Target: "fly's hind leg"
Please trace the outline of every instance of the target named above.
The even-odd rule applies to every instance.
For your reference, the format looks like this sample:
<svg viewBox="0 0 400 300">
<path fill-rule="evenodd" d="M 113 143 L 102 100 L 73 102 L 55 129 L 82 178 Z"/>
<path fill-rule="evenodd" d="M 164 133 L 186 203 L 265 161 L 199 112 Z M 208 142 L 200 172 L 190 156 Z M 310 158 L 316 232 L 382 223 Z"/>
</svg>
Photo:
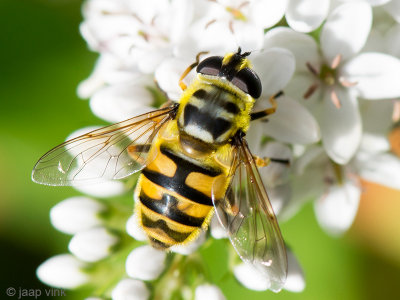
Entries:
<svg viewBox="0 0 400 300">
<path fill-rule="evenodd" d="M 275 113 L 275 112 L 277 108 L 277 104 L 276 99 L 283 95 L 283 91 L 281 91 L 276 94 L 272 96 L 269 99 L 270 104 L 271 102 L 272 107 L 266 109 L 261 111 L 251 113 L 250 116 L 252 121 L 255 120 L 263 118 Z"/>
<path fill-rule="evenodd" d="M 152 144 L 136 144 L 128 146 L 127 151 L 129 155 L 133 160 L 138 162 L 140 164 L 144 165 L 146 160 L 147 154 L 149 152 L 151 145 Z"/>
<path fill-rule="evenodd" d="M 187 86 L 183 81 L 184 79 L 190 72 L 192 70 L 199 64 L 200 60 L 200 56 L 208 53 L 208 51 L 202 51 L 204 52 L 199 52 L 196 56 L 196 61 L 193 63 L 184 71 L 179 80 L 179 85 L 183 91 L 186 90 Z"/>
</svg>

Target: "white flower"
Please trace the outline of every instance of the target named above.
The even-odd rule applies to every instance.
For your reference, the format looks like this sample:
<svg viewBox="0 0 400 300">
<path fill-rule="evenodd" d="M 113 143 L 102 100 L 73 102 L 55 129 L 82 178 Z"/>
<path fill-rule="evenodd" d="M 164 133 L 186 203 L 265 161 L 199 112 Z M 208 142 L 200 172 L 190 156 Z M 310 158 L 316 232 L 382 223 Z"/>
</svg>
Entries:
<svg viewBox="0 0 400 300">
<path fill-rule="evenodd" d="M 102 221 L 98 214 L 105 210 L 105 206 L 99 202 L 91 198 L 82 196 L 75 197 L 67 198 L 53 207 L 50 211 L 50 219 L 53 226 L 60 231 L 69 234 L 74 234 L 80 231 L 88 229 L 96 226 L 101 225 Z"/>
<path fill-rule="evenodd" d="M 361 188 L 359 182 L 353 182 L 347 179 L 344 183 L 336 185 L 329 186 L 325 194 L 321 195 L 319 199 L 317 199 L 314 206 L 317 219 L 322 228 L 332 235 L 339 235 L 346 231 L 352 224 L 357 212 L 361 193 Z"/>
<path fill-rule="evenodd" d="M 326 18 L 328 14 L 331 1 L 329 0 L 289 0 L 288 6 L 285 14 L 286 20 L 289 26 L 295 30 L 299 32 L 310 32 L 318 28 Z"/>
<path fill-rule="evenodd" d="M 100 118 L 112 123 L 116 123 L 147 112 L 155 109 L 152 106 L 154 99 L 152 95 L 144 83 L 139 84 L 135 82 L 130 84 L 126 83 L 116 84 L 105 87 L 100 90 L 93 95 L 90 100 L 90 107 L 93 113 Z"/>
<path fill-rule="evenodd" d="M 111 295 L 113 300 L 147 300 L 150 296 L 150 292 L 147 288 L 144 282 L 138 280 L 130 279 L 122 279 L 113 290 Z"/>
<path fill-rule="evenodd" d="M 158 64 L 164 59 L 172 54 L 173 48 L 183 37 L 184 31 L 191 20 L 193 12 L 192 1 L 182 0 L 155 0 L 147 1 L 145 6 L 143 2 L 138 0 L 126 1 L 119 0 L 114 3 L 107 1 L 92 0 L 86 2 L 83 11 L 85 19 L 81 26 L 81 32 L 91 48 L 102 53 L 108 53 L 122 59 L 127 66 L 137 67 L 142 72 L 147 73 L 151 73 Z"/>
<path fill-rule="evenodd" d="M 205 300 L 203 299 L 212 300 L 224 300 L 226 299 L 222 292 L 216 285 L 207 284 L 204 284 L 197 286 L 195 292 L 195 300 Z"/>
<path fill-rule="evenodd" d="M 375 102 L 364 101 L 362 104 L 363 110 L 363 119 L 368 126 L 366 126 L 366 131 L 363 135 L 359 151 L 354 159 L 354 163 L 361 177 L 367 180 L 395 189 L 400 189 L 400 158 L 393 154 L 392 147 L 387 139 L 387 135 L 392 126 L 392 118 L 393 102 L 390 100 Z"/>
<path fill-rule="evenodd" d="M 126 224 L 126 229 L 127 233 L 131 236 L 136 240 L 141 241 L 147 241 L 148 239 L 146 232 L 143 229 L 139 224 L 139 221 L 136 214 L 133 214 L 128 220 Z"/>
<path fill-rule="evenodd" d="M 130 277 L 142 280 L 154 280 L 161 274 L 165 267 L 166 252 L 154 249 L 150 246 L 146 245 L 135 248 L 127 257 L 126 264 L 126 272 Z"/>
<path fill-rule="evenodd" d="M 237 280 L 244 286 L 249 289 L 257 291 L 263 291 L 268 289 L 271 285 L 270 280 L 253 266 L 249 264 L 243 262 L 236 266 L 235 265 L 233 272 Z"/>
<path fill-rule="evenodd" d="M 226 230 L 222 225 L 219 220 L 216 214 L 215 213 L 211 220 L 210 225 L 210 232 L 213 238 L 218 239 L 224 238 L 228 238 L 228 235 Z"/>
<path fill-rule="evenodd" d="M 271 282 L 268 277 L 267 277 L 250 264 L 243 262 L 235 266 L 233 271 L 236 278 L 242 285 L 249 289 L 257 291 L 263 291 L 271 288 Z M 303 290 L 305 286 L 304 274 L 301 267 L 299 263 L 291 251 L 287 248 L 288 264 L 288 274 L 285 284 L 283 288 L 289 291 L 295 292 L 299 292 Z"/>
<path fill-rule="evenodd" d="M 74 235 L 69 244 L 69 248 L 70 252 L 80 259 L 87 262 L 95 262 L 100 260 L 108 256 L 111 252 L 111 247 L 115 245 L 119 239 L 115 235 L 110 233 L 109 231 L 102 227 L 98 227 L 96 228 L 92 228 L 85 231 L 81 231 Z"/>
<path fill-rule="evenodd" d="M 203 50 L 215 52 L 218 51 L 227 52 L 240 46 L 246 51 L 261 49 L 264 29 L 273 26 L 283 17 L 287 1 L 259 0 L 251 0 L 249 1 L 237 0 L 232 1 L 220 0 L 214 2 L 210 1 L 209 7 L 206 13 L 189 28 L 188 36 L 192 37 L 190 46 L 196 50 L 205 51 Z M 192 52 L 192 56 L 196 54 Z"/>
<path fill-rule="evenodd" d="M 90 277 L 81 270 L 85 267 L 85 264 L 78 260 L 70 254 L 62 254 L 50 258 L 44 262 L 38 267 L 37 271 L 37 275 L 40 280 L 45 283 L 52 286 L 62 288 L 68 288 L 70 289 L 78 287 L 88 282 Z"/>
<path fill-rule="evenodd" d="M 339 5 L 329 16 L 322 29 L 320 39 L 322 56 L 320 56 L 318 46 L 311 37 L 283 28 L 277 28 L 268 32 L 266 38 L 270 47 L 277 46 L 286 47 L 295 54 L 297 66 L 297 72 L 285 91 L 290 95 L 298 95 L 299 91 L 306 98 L 304 102 L 319 121 L 324 147 L 330 157 L 339 164 L 346 164 L 354 155 L 359 145 L 361 138 L 361 120 L 357 97 L 373 99 L 393 97 L 400 94 L 400 88 L 396 81 L 400 76 L 400 61 L 390 56 L 377 53 L 365 53 L 357 54 L 364 45 L 371 27 L 372 16 L 370 5 L 360 2 Z"/>
<path fill-rule="evenodd" d="M 288 266 L 288 272 L 286 281 L 284 287 L 284 289 L 292 292 L 301 292 L 304 290 L 305 286 L 305 282 L 304 273 L 298 261 L 291 250 L 287 248 Z"/>
</svg>

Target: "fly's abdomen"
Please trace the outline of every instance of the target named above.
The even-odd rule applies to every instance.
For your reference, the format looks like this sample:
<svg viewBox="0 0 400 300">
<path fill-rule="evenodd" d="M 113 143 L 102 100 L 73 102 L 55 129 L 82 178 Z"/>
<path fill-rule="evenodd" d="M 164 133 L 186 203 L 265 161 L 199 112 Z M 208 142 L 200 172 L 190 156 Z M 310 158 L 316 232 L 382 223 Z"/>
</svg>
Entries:
<svg viewBox="0 0 400 300">
<path fill-rule="evenodd" d="M 162 144 L 153 145 L 152 151 L 157 151 L 155 158 L 142 172 L 137 186 L 136 195 L 138 203 L 137 209 L 141 225 L 147 234 L 153 246 L 157 248 L 166 249 L 177 244 L 184 244 L 196 238 L 202 228 L 207 227 L 213 212 L 213 206 L 211 198 L 211 192 L 213 184 L 217 177 L 221 176 L 221 172 L 208 166 L 203 166 L 183 155 L 178 153 Z"/>
</svg>

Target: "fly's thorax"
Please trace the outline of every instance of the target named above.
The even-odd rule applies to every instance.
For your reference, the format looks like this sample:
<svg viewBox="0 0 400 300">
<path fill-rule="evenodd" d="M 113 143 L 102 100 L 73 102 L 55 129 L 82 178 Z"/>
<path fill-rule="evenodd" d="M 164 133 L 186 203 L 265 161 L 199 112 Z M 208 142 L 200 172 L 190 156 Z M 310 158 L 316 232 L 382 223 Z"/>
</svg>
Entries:
<svg viewBox="0 0 400 300">
<path fill-rule="evenodd" d="M 247 131 L 250 120 L 250 112 L 254 103 L 254 99 L 223 78 L 215 78 L 206 75 L 198 74 L 195 80 L 184 93 L 180 102 L 180 107 L 177 115 L 178 127 L 182 137 L 188 136 L 184 143 L 191 138 L 198 140 L 209 145 L 219 145 L 227 143 L 238 130 Z"/>
</svg>

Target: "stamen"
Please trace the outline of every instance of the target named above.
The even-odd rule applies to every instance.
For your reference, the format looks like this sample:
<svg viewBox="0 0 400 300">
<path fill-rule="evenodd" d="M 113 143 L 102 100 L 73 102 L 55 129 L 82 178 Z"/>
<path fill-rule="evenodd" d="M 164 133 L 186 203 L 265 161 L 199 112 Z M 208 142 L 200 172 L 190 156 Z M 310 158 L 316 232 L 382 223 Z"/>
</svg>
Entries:
<svg viewBox="0 0 400 300">
<path fill-rule="evenodd" d="M 342 58 L 341 54 L 337 54 L 333 60 L 331 64 L 331 68 L 334 69 L 336 69 L 339 65 L 341 61 L 341 57 Z"/>
<path fill-rule="evenodd" d="M 217 19 L 212 19 L 212 20 L 207 23 L 206 22 L 205 29 L 206 29 L 212 24 L 217 21 L 215 20 Z"/>
<path fill-rule="evenodd" d="M 336 92 L 333 89 L 330 94 L 331 100 L 338 110 L 339 109 L 341 108 L 341 104 Z"/>
<path fill-rule="evenodd" d="M 139 30 L 138 33 L 138 35 L 143 37 L 146 42 L 149 42 L 149 35 L 145 32 L 141 30 Z"/>
<path fill-rule="evenodd" d="M 353 82 L 351 82 L 346 79 L 342 77 L 340 77 L 339 80 L 340 84 L 345 87 L 352 87 L 358 84 L 358 82 L 357 81 Z"/>
<path fill-rule="evenodd" d="M 307 62 L 306 65 L 310 72 L 316 76 L 319 76 L 319 71 L 312 65 L 310 64 L 312 63 Z"/>
<path fill-rule="evenodd" d="M 232 34 L 234 34 L 233 23 L 233 22 L 231 19 L 229 22 L 229 28 Z"/>
<path fill-rule="evenodd" d="M 319 86 L 320 85 L 316 82 L 317 83 L 312 84 L 308 89 L 303 96 L 304 99 L 307 99 L 311 97 L 318 88 Z"/>
<path fill-rule="evenodd" d="M 241 9 L 246 6 L 251 2 L 248 1 L 246 1 L 242 3 L 238 6 L 238 9 Z"/>
<path fill-rule="evenodd" d="M 393 122 L 397 122 L 400 121 L 400 100 L 395 100 L 397 101 L 394 101 L 393 107 L 392 118 Z"/>
</svg>

